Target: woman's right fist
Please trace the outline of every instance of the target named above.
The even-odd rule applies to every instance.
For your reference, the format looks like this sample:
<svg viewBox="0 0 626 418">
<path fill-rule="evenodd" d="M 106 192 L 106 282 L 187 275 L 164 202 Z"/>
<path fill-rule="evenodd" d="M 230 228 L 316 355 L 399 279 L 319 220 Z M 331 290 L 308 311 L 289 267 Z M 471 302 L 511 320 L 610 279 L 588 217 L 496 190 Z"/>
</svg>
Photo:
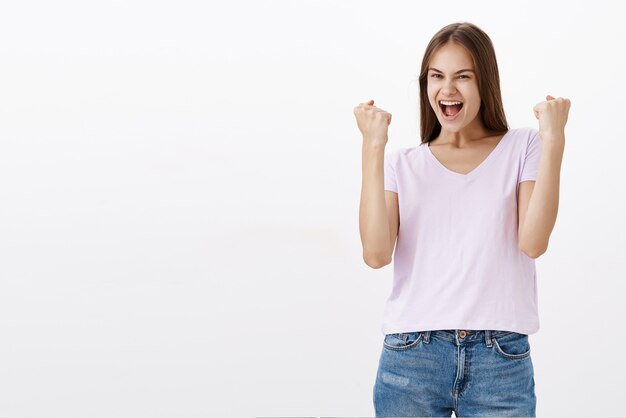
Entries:
<svg viewBox="0 0 626 418">
<path fill-rule="evenodd" d="M 374 106 L 374 100 L 371 100 L 366 103 L 361 103 L 353 109 L 357 122 L 358 127 L 363 136 L 364 142 L 367 142 L 372 145 L 386 145 L 388 137 L 388 127 L 391 122 L 392 115 L 385 111 Z"/>
</svg>

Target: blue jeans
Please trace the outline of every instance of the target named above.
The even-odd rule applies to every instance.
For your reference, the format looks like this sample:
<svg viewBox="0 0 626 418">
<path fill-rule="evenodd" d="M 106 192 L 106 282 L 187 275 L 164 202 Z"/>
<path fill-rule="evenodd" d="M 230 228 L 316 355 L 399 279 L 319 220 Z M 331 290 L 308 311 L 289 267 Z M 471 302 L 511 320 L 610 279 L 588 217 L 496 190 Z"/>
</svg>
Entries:
<svg viewBox="0 0 626 418">
<path fill-rule="evenodd" d="M 398 333 L 385 335 L 373 392 L 373 398 L 376 417 L 450 417 L 453 411 L 456 417 L 497 416 L 535 417 L 536 404 L 534 374 L 528 335 L 509 331 L 491 330 L 437 330 Z"/>
</svg>

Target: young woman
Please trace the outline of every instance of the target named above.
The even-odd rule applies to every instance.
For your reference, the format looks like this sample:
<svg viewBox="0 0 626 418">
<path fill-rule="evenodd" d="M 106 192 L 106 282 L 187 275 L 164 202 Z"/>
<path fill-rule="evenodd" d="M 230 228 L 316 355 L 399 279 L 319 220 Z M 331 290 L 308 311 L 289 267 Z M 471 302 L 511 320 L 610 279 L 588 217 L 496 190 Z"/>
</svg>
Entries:
<svg viewBox="0 0 626 418">
<path fill-rule="evenodd" d="M 376 416 L 481 416 L 535 416 L 536 404 L 534 374 L 528 337 L 539 329 L 535 259 L 545 252 L 557 215 L 560 173 L 565 139 L 564 130 L 571 101 L 550 96 L 533 108 L 540 129 L 525 128 L 509 129 L 503 109 L 495 51 L 489 36 L 476 26 L 467 22 L 448 25 L 435 34 L 425 50 L 420 75 L 421 144 L 384 154 L 391 114 L 374 106 L 373 99 L 353 109 L 363 138 L 362 155 L 363 177 L 360 210 L 360 230 L 365 264 L 377 269 L 394 261 L 392 290 L 386 304 L 382 329 L 384 338 L 373 394 Z"/>
</svg>

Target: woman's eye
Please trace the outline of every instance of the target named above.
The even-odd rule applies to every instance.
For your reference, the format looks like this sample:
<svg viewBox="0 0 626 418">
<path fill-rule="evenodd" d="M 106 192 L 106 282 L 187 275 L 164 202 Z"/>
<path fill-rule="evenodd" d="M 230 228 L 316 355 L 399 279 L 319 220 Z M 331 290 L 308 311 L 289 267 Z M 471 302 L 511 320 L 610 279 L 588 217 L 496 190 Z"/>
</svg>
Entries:
<svg viewBox="0 0 626 418">
<path fill-rule="evenodd" d="M 436 78 L 442 77 L 438 74 L 432 74 L 431 77 Z M 460 75 L 459 77 L 469 78 L 469 76 L 465 75 Z"/>
</svg>

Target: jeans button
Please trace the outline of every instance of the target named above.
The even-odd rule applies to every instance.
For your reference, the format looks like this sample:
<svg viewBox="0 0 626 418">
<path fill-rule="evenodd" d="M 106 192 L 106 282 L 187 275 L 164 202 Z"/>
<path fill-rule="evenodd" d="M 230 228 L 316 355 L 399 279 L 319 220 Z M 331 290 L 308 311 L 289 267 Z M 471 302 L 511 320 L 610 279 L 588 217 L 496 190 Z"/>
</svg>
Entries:
<svg viewBox="0 0 626 418">
<path fill-rule="evenodd" d="M 462 338 L 466 337 L 467 334 L 465 330 L 461 330 L 459 333 L 460 338 Z"/>
</svg>

